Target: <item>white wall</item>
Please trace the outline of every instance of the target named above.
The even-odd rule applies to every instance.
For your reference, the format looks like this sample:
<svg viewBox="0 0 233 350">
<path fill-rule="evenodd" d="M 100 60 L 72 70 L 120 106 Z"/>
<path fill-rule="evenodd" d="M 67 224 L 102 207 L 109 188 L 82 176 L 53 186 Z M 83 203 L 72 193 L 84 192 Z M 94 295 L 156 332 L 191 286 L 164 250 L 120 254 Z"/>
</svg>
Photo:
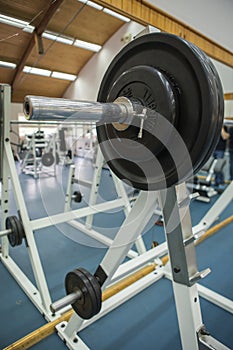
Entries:
<svg viewBox="0 0 233 350">
<path fill-rule="evenodd" d="M 146 0 L 150 3 L 192 27 L 228 49 L 233 50 L 232 20 L 233 12 L 233 0 L 197 0 L 193 1 L 185 0 Z"/>
<path fill-rule="evenodd" d="M 223 89 L 223 90 L 225 93 L 229 92 L 233 92 L 233 69 L 217 61 L 212 59 L 213 62 L 218 72 L 222 83 Z"/>
<path fill-rule="evenodd" d="M 18 113 L 23 113 L 23 104 L 21 103 L 11 103 L 11 112 L 10 110 L 11 116 L 11 120 L 18 120 Z"/>
<path fill-rule="evenodd" d="M 101 82 L 104 74 L 110 63 L 117 53 L 122 49 L 125 44 L 120 40 L 126 33 L 130 33 L 134 35 L 138 34 L 144 27 L 134 22 L 129 22 L 122 26 L 106 43 L 100 52 L 95 54 L 88 62 L 85 66 L 79 73 L 77 80 L 69 87 L 64 95 L 64 98 L 85 100 L 96 101 L 99 88 Z"/>
</svg>

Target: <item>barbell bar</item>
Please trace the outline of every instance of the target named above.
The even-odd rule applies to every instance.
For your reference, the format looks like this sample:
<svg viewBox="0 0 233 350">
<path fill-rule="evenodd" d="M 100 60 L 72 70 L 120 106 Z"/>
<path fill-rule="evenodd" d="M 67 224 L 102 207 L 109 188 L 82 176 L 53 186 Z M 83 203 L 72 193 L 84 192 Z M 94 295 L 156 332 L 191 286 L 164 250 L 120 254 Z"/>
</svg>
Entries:
<svg viewBox="0 0 233 350">
<path fill-rule="evenodd" d="M 0 231 L 0 237 L 3 237 L 8 235 L 13 232 L 12 231 L 11 229 L 8 229 Z"/>
<path fill-rule="evenodd" d="M 29 96 L 31 95 L 25 97 L 24 102 L 24 112 L 26 119 L 30 120 L 57 121 L 73 121 L 101 122 L 99 121 L 126 124 L 130 124 L 132 117 L 138 116 L 142 117 L 142 108 L 139 102 L 135 101 L 133 102 L 125 97 L 119 97 L 112 103 L 106 103 L 82 101 L 71 100 L 60 98 L 53 98 L 38 96 Z"/>
<path fill-rule="evenodd" d="M 74 303 L 78 300 L 82 298 L 82 294 L 83 294 L 81 290 L 77 290 L 76 292 L 71 293 L 56 301 L 50 305 L 50 310 L 54 313 L 55 313 L 65 307 Z"/>
</svg>

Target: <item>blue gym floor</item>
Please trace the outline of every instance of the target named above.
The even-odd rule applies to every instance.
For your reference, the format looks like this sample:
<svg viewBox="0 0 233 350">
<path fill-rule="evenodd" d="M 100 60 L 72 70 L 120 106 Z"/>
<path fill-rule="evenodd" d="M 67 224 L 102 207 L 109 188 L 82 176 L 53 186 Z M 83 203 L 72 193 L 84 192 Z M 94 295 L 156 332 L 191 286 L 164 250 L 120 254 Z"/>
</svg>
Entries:
<svg viewBox="0 0 233 350">
<path fill-rule="evenodd" d="M 180 350 L 181 346 L 171 284 L 170 280 L 162 279 L 78 334 L 92 350 L 153 350 Z M 93 273 L 107 250 L 104 247 L 82 234 L 77 234 L 68 224 L 56 225 L 35 232 L 35 236 L 52 299 L 56 300 L 65 295 L 64 280 L 66 273 L 77 267 L 83 267 Z M 0 350 L 46 323 L 43 317 L 0 262 L 0 293 L 1 297 L 0 308 L 1 319 L 0 336 Z M 232 234 L 233 224 L 230 224 L 210 238 L 197 246 L 197 257 L 200 270 L 209 267 L 213 271 L 200 283 L 233 300 L 233 277 L 232 273 L 233 257 L 233 239 Z M 32 176 L 19 173 L 21 183 L 30 218 L 34 219 L 61 212 L 64 206 L 64 196 L 69 168 L 58 166 L 57 177 L 42 175 L 36 181 Z M 208 331 L 216 338 L 233 350 L 233 315 L 201 298 L 201 303 L 203 320 Z M 123 212 L 117 210 L 111 214 L 98 214 L 94 222 L 95 227 L 104 231 L 109 237 L 113 237 L 124 217 Z M 27 252 L 24 245 L 15 248 L 11 248 L 10 253 L 27 275 L 34 282 Z M 112 180 L 108 170 L 103 170 L 100 188 L 100 193 L 103 200 L 111 199 L 116 196 Z M 63 350 L 68 349 L 57 335 L 53 334 L 33 347 L 36 350 Z M 195 201 L 191 203 L 191 212 L 193 225 L 197 224 L 205 213 L 218 197 L 212 198 L 210 204 Z M 143 236 L 146 245 L 149 250 L 153 241 L 163 242 L 164 238 L 163 228 L 153 225 Z M 78 160 L 78 176 L 91 180 L 93 168 L 90 161 Z M 232 202 L 220 217 L 220 221 L 233 214 L 233 203 Z M 15 214 L 15 205 L 12 201 L 9 215 Z M 74 208 L 85 205 L 85 197 L 81 204 L 74 204 Z M 81 188 L 84 195 L 88 198 L 88 190 Z M 103 230 L 108 227 L 112 229 Z"/>
</svg>

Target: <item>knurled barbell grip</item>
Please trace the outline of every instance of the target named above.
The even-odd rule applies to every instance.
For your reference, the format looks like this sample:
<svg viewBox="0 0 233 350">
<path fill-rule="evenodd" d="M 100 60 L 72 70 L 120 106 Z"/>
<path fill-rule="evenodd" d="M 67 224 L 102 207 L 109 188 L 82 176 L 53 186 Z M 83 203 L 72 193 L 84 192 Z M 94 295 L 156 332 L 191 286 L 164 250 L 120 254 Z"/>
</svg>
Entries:
<svg viewBox="0 0 233 350">
<path fill-rule="evenodd" d="M 11 229 L 8 229 L 0 231 L 0 237 L 2 237 L 7 236 L 7 235 L 12 233 L 12 230 Z"/>
<path fill-rule="evenodd" d="M 60 299 L 56 301 L 50 305 L 50 310 L 54 313 L 71 304 L 72 304 L 82 297 L 82 292 L 81 290 L 77 290 L 76 292 L 71 293 Z"/>
</svg>

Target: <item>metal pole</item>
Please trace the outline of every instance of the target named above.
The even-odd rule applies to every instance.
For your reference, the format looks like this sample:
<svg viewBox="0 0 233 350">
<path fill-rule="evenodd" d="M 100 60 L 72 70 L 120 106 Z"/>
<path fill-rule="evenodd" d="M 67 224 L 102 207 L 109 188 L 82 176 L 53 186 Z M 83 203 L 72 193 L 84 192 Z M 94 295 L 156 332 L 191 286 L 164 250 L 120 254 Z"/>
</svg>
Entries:
<svg viewBox="0 0 233 350">
<path fill-rule="evenodd" d="M 70 120 L 76 120 L 98 122 L 101 120 L 103 122 L 114 122 L 122 124 L 130 124 L 132 117 L 136 114 L 141 114 L 142 107 L 137 104 L 132 105 L 131 101 L 124 97 L 120 97 L 113 103 L 105 103 L 82 101 L 76 101 L 58 98 L 59 99 L 36 96 L 26 96 L 24 103 L 24 111 L 25 117 L 29 120 L 42 120 L 49 121 L 53 120 L 60 121 L 69 119 Z"/>
</svg>

